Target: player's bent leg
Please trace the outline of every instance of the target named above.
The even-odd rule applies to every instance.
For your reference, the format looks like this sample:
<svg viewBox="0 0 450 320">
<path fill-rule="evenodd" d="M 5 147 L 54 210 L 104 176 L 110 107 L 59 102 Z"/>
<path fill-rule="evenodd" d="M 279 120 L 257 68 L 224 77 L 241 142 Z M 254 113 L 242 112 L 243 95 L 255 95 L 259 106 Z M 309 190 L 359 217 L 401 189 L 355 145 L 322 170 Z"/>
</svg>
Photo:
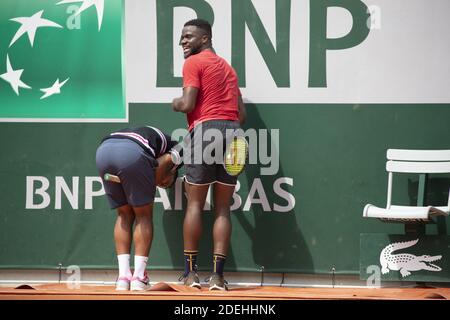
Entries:
<svg viewBox="0 0 450 320">
<path fill-rule="evenodd" d="M 119 268 L 119 275 L 116 284 L 116 290 L 124 291 L 125 290 L 129 290 L 132 276 L 130 266 L 130 254 L 132 238 L 132 227 L 134 220 L 134 213 L 130 205 L 125 205 L 118 208 L 117 209 L 118 216 L 117 217 L 114 229 L 114 236 Z"/>
<path fill-rule="evenodd" d="M 134 271 L 130 287 L 131 291 L 143 291 L 151 288 L 146 270 L 148 261 L 148 257 L 153 238 L 153 223 L 152 219 L 153 213 L 153 203 L 141 206 L 134 206 L 133 209 L 136 218 L 133 236 L 135 249 L 134 266 Z"/>
<path fill-rule="evenodd" d="M 116 221 L 114 229 L 114 235 L 116 251 L 117 255 L 130 253 L 132 238 L 132 228 L 134 221 L 134 214 L 133 210 L 131 206 L 127 204 L 117 208 L 118 215 Z"/>
<path fill-rule="evenodd" d="M 153 203 L 142 206 L 132 207 L 135 214 L 135 223 L 133 237 L 135 249 L 135 254 L 139 256 L 148 256 L 151 246 L 153 238 L 153 218 L 152 220 L 153 212 Z"/>
</svg>

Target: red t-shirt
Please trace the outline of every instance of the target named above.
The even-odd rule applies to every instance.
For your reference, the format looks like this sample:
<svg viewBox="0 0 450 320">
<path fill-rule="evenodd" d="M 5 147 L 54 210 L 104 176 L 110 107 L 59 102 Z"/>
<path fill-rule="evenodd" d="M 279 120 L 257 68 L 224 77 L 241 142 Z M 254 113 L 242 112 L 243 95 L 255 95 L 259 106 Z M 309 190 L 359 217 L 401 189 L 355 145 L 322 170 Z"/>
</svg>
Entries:
<svg viewBox="0 0 450 320">
<path fill-rule="evenodd" d="M 238 79 L 235 71 L 225 60 L 209 50 L 204 50 L 199 53 L 191 56 L 186 59 L 183 67 L 183 87 L 194 87 L 199 88 L 196 105 L 192 111 L 187 114 L 187 118 L 189 127 L 189 131 L 198 123 L 209 120 L 229 120 L 236 121 L 239 119 L 238 102 L 238 96 L 240 92 L 238 85 Z"/>
</svg>

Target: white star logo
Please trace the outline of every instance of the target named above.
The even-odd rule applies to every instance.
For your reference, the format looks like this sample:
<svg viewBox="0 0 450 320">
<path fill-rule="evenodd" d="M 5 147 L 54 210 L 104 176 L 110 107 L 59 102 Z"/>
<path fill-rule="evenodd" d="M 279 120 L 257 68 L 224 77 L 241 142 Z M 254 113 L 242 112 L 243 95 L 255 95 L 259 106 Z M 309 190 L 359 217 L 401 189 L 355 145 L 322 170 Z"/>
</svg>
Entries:
<svg viewBox="0 0 450 320">
<path fill-rule="evenodd" d="M 62 28 L 62 26 L 56 23 L 46 19 L 40 18 L 45 10 L 41 10 L 30 17 L 19 17 L 10 19 L 11 21 L 15 21 L 21 23 L 20 27 L 13 38 L 9 46 L 10 48 L 23 34 L 27 33 L 32 47 L 33 46 L 35 35 L 38 27 L 55 27 Z"/>
<path fill-rule="evenodd" d="M 60 92 L 61 87 L 70 79 L 68 78 L 61 83 L 59 81 L 59 77 L 52 86 L 53 87 L 41 89 L 39 90 L 45 93 L 40 99 L 44 99 L 49 97 L 55 94 L 59 94 Z"/>
<path fill-rule="evenodd" d="M 64 0 L 59 2 L 58 1 L 57 5 L 71 3 L 75 3 L 82 2 L 82 4 L 78 11 L 74 14 L 76 15 L 80 15 L 79 14 L 87 9 L 92 6 L 95 6 L 97 12 L 98 22 L 98 28 L 100 32 L 103 17 L 104 9 L 104 0 Z"/>
<path fill-rule="evenodd" d="M 9 59 L 9 55 L 7 55 L 7 72 L 1 75 L 0 74 L 0 78 L 4 79 L 5 81 L 9 83 L 17 95 L 19 95 L 19 87 L 22 88 L 31 89 L 31 87 L 27 85 L 23 82 L 20 79 L 22 74 L 24 70 L 23 69 L 17 70 L 13 70 Z"/>
</svg>

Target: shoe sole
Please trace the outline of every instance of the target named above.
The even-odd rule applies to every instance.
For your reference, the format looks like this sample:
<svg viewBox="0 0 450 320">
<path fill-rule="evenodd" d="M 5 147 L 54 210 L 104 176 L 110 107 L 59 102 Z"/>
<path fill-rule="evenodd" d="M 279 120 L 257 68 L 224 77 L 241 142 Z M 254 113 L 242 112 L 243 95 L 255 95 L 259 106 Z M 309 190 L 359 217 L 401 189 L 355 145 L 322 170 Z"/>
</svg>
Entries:
<svg viewBox="0 0 450 320">
<path fill-rule="evenodd" d="M 151 286 L 150 284 L 138 283 L 136 284 L 130 284 L 130 291 L 146 291 L 150 290 Z"/>
<path fill-rule="evenodd" d="M 201 287 L 200 283 L 195 282 L 193 283 L 192 284 L 187 287 L 190 287 L 200 289 L 201 289 Z"/>
<path fill-rule="evenodd" d="M 227 288 L 225 287 L 221 287 L 217 285 L 214 285 L 210 287 L 209 290 L 210 291 L 227 291 Z"/>
<path fill-rule="evenodd" d="M 142 288 L 135 288 L 137 287 L 133 288 L 130 288 L 130 291 L 146 291 L 150 290 L 151 287 L 149 286 L 150 287 Z"/>
<path fill-rule="evenodd" d="M 120 280 L 116 283 L 116 287 L 115 290 L 118 291 L 126 291 L 130 290 L 130 282 L 122 280 Z"/>
<path fill-rule="evenodd" d="M 131 289 L 127 287 L 128 288 L 122 287 L 116 287 L 116 289 L 114 290 L 119 291 L 127 291 Z"/>
</svg>

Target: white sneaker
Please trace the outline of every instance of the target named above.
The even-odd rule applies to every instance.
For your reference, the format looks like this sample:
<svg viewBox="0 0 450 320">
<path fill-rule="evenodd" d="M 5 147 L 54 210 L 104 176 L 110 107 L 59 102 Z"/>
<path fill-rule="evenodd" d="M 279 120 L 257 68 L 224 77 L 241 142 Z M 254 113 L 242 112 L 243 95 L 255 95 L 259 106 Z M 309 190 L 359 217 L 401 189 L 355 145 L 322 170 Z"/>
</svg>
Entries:
<svg viewBox="0 0 450 320">
<path fill-rule="evenodd" d="M 130 278 L 126 277 L 119 277 L 116 282 L 116 290 L 119 291 L 126 291 L 130 290 Z"/>
<path fill-rule="evenodd" d="M 149 282 L 149 278 L 146 273 L 143 279 L 137 278 L 139 277 L 134 277 L 131 279 L 130 290 L 133 291 L 146 291 L 150 289 L 151 287 L 151 286 Z"/>
</svg>

